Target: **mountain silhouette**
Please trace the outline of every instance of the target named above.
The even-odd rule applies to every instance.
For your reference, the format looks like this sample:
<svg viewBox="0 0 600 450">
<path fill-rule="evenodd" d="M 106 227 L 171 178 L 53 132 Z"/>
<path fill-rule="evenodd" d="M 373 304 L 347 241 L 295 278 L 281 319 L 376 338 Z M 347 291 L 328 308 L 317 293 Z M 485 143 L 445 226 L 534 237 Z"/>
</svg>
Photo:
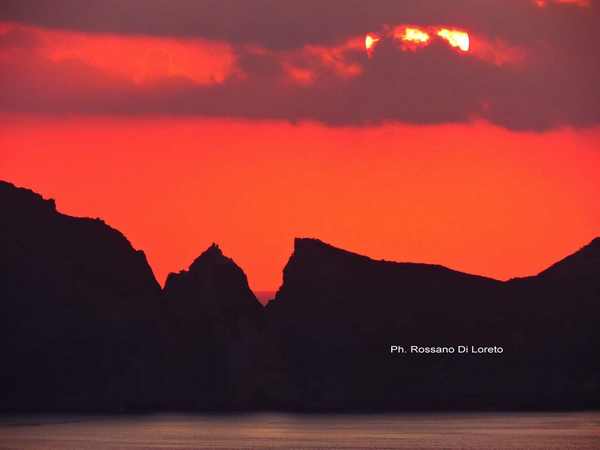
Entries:
<svg viewBox="0 0 600 450">
<path fill-rule="evenodd" d="M 156 341 L 155 331 L 159 314 L 160 289 L 143 253 L 134 249 L 123 235 L 100 220 L 76 218 L 57 213 L 54 201 L 44 199 L 31 191 L 2 182 L 0 188 L 0 339 L 2 362 L 0 377 L 2 407 L 9 409 L 122 409 L 146 403 L 154 388 L 145 375 L 145 367 L 139 363 L 147 359 Z"/>
<path fill-rule="evenodd" d="M 275 327 L 279 345 L 287 350 L 287 403 L 307 410 L 457 409 L 468 408 L 573 408 L 598 407 L 600 398 L 600 341 L 595 322 L 599 312 L 600 264 L 599 239 L 537 276 L 503 282 L 453 271 L 442 266 L 379 261 L 338 249 L 314 239 L 296 239 L 293 253 L 284 270 L 283 285 L 266 308 L 270 326 Z M 411 346 L 502 346 L 503 354 L 425 356 L 409 353 Z M 406 347 L 408 355 L 389 354 L 391 344 Z"/>
<path fill-rule="evenodd" d="M 189 270 L 168 275 L 163 294 L 163 322 L 167 330 L 165 342 L 168 346 L 165 364 L 169 382 L 164 390 L 169 395 L 165 403 L 168 408 L 187 409 L 207 408 L 214 409 L 247 409 L 258 395 L 260 375 L 255 358 L 259 354 L 264 321 L 263 309 L 248 285 L 246 276 L 232 259 L 225 257 L 217 245 L 213 244 L 190 265 Z"/>
<path fill-rule="evenodd" d="M 135 250 L 123 235 L 98 219 L 75 218 L 57 212 L 54 202 L 26 189 L 0 181 L 0 349 L 4 358 L 0 375 L 0 408 L 5 411 L 90 411 L 171 410 L 218 411 L 270 409 L 314 411 L 369 411 L 465 409 L 555 409 L 600 407 L 600 335 L 596 323 L 600 307 L 600 238 L 535 276 L 500 281 L 456 271 L 437 265 L 377 261 L 309 238 L 295 239 L 293 252 L 283 271 L 283 283 L 268 306 L 262 307 L 250 289 L 244 272 L 213 243 L 184 271 L 170 274 L 162 291 L 141 251 Z M 428 354 L 410 352 L 412 347 L 502 348 L 502 353 Z M 407 353 L 391 352 L 391 346 L 404 347 Z"/>
</svg>

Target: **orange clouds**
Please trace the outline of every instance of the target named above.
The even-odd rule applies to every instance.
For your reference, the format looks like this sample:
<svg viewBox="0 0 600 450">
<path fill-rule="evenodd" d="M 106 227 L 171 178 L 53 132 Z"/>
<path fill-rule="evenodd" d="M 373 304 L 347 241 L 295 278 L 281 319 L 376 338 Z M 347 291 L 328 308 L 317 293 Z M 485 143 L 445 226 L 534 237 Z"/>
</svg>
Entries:
<svg viewBox="0 0 600 450">
<path fill-rule="evenodd" d="M 0 33 L 5 35 L 11 33 L 26 35 L 36 42 L 35 52 L 43 58 L 55 63 L 76 61 L 109 74 L 125 78 L 136 83 L 150 82 L 171 77 L 183 77 L 200 84 L 220 83 L 230 76 L 235 66 L 235 56 L 230 45 L 201 39 L 179 39 L 142 36 L 129 36 L 106 34 L 96 34 L 51 30 L 6 23 L 1 25 Z M 10 56 L 4 52 L 4 57 Z"/>
<path fill-rule="evenodd" d="M 167 79 L 185 79 L 200 85 L 222 83 L 229 79 L 247 79 L 248 75 L 237 61 L 238 52 L 278 60 L 288 81 L 304 85 L 314 84 L 323 73 L 329 73 L 341 78 L 360 77 L 365 67 L 351 55 L 360 51 L 362 46 L 360 38 L 352 38 L 343 43 L 332 46 L 307 45 L 299 49 L 277 51 L 255 46 L 245 46 L 236 49 L 228 43 L 198 39 L 86 33 L 39 28 L 17 24 L 0 22 L 0 37 L 5 37 L 27 40 L 30 46 L 27 51 L 54 64 L 70 64 L 75 62 L 100 71 L 106 75 L 120 77 L 138 84 L 152 83 Z M 464 32 L 442 28 L 397 26 L 392 33 L 403 46 L 415 47 L 430 44 L 432 34 L 440 36 L 451 45 L 465 51 L 469 50 L 469 35 Z M 478 35 L 474 55 L 494 63 L 514 62 L 517 52 L 522 60 L 523 54 L 501 42 L 493 43 Z M 0 50 L 0 59 L 9 64 L 24 57 L 22 47 L 13 43 L 12 47 L 7 46 Z M 371 32 L 371 51 L 380 39 L 377 34 Z"/>
<path fill-rule="evenodd" d="M 51 63 L 61 64 L 75 62 L 103 72 L 107 75 L 121 77 L 137 84 L 152 83 L 167 79 L 185 79 L 200 85 L 222 83 L 227 79 L 246 79 L 247 75 L 236 61 L 236 50 L 279 60 L 289 81 L 309 85 L 324 70 L 342 78 L 358 76 L 362 71 L 361 65 L 346 59 L 345 53 L 358 49 L 357 40 L 353 39 L 343 44 L 331 47 L 308 45 L 300 49 L 284 51 L 276 51 L 254 46 L 247 46 L 237 50 L 227 43 L 197 39 L 86 33 L 54 30 L 0 22 L 0 37 L 15 36 L 19 39 L 27 39 L 33 46 L 27 50 Z M 10 48 L 0 49 L 0 59 L 9 64 L 23 57 L 21 45 L 14 45 Z"/>
</svg>

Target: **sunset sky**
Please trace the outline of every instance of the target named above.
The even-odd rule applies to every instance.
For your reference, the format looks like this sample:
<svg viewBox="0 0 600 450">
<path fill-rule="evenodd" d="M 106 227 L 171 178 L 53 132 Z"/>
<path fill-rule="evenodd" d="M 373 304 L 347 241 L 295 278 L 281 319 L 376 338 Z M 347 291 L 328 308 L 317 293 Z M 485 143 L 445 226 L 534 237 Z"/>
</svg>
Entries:
<svg viewBox="0 0 600 450">
<path fill-rule="evenodd" d="M 56 199 L 59 211 L 73 215 L 99 217 L 125 234 L 135 247 L 144 250 L 161 284 L 169 272 L 184 269 L 214 241 L 246 271 L 253 290 L 276 290 L 296 236 L 314 237 L 353 251 L 388 260 L 438 263 L 461 270 L 502 279 L 536 273 L 600 235 L 600 58 L 599 47 L 600 3 L 592 0 L 375 0 L 288 0 L 169 0 L 5 0 L 0 8 L 0 178 Z"/>
</svg>

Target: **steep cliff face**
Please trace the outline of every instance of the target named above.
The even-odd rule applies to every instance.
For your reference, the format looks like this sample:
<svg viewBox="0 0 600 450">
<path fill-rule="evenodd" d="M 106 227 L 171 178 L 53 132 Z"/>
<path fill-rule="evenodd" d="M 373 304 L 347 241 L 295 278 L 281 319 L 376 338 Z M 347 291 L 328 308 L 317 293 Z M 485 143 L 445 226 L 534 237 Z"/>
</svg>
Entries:
<svg viewBox="0 0 600 450">
<path fill-rule="evenodd" d="M 160 288 L 154 277 L 143 253 L 134 249 L 123 235 L 99 220 L 74 218 L 57 212 L 54 203 L 28 190 L 17 188 L 7 183 L 0 183 L 0 298 L 0 329 L 3 360 L 0 383 L 6 408 L 29 409 L 52 407 L 56 409 L 91 409 L 137 407 L 148 403 L 152 385 L 145 371 L 150 359 L 149 350 L 156 342 L 154 331 L 157 326 Z"/>
<path fill-rule="evenodd" d="M 267 307 L 275 322 L 300 317 L 329 329 L 331 324 L 359 329 L 373 327 L 379 330 L 386 329 L 378 323 L 369 324 L 368 320 L 383 321 L 381 325 L 392 322 L 405 330 L 410 328 L 430 339 L 440 338 L 458 340 L 465 334 L 464 324 L 474 315 L 485 316 L 484 310 L 503 315 L 503 307 L 499 299 L 503 284 L 499 281 L 454 271 L 441 266 L 433 265 L 380 261 L 339 249 L 314 239 L 296 239 L 293 253 L 284 270 L 284 281 L 275 298 Z M 478 330 L 485 336 L 488 330 L 478 326 Z M 428 325 L 426 332 L 421 325 L 425 319 Z"/>
<path fill-rule="evenodd" d="M 391 293 L 406 295 L 409 289 L 418 289 L 418 292 L 448 287 L 459 288 L 464 285 L 486 288 L 497 287 L 502 283 L 492 279 L 455 271 L 438 265 L 394 262 L 374 259 L 334 247 L 316 239 L 298 238 L 294 240 L 294 251 L 284 270 L 284 282 L 278 296 L 285 295 L 288 289 L 296 292 L 300 289 L 316 289 L 322 293 L 322 289 L 336 283 L 341 284 L 341 287 L 350 284 L 355 288 L 359 287 L 368 291 L 379 290 L 389 295 L 390 291 L 386 288 L 392 288 Z"/>
<path fill-rule="evenodd" d="M 232 259 L 225 257 L 217 245 L 213 244 L 190 265 L 189 270 L 169 275 L 165 286 L 163 300 L 164 319 L 168 331 L 166 340 L 167 352 L 166 367 L 169 383 L 165 390 L 167 404 L 183 409 L 209 408 L 214 409 L 236 409 L 247 408 L 259 401 L 261 384 L 261 363 L 260 358 L 264 324 L 263 308 L 250 289 L 245 275 Z"/>
<path fill-rule="evenodd" d="M 34 288 L 39 284 L 65 280 L 78 282 L 63 283 L 63 290 L 68 283 L 72 293 L 79 289 L 91 289 L 100 293 L 107 288 L 118 292 L 123 301 L 110 306 L 125 307 L 149 295 L 156 295 L 160 289 L 142 251 L 136 251 L 122 234 L 99 219 L 77 218 L 57 213 L 53 200 L 46 200 L 29 190 L 17 188 L 7 183 L 0 182 L 0 204 L 3 211 L 0 221 L 0 236 L 2 247 L 2 266 L 4 270 L 26 275 L 38 274 L 32 283 L 23 283 L 24 288 Z M 56 291 L 51 289 L 48 293 L 52 294 Z M 28 267 L 29 271 L 21 269 Z"/>
<path fill-rule="evenodd" d="M 278 389 L 294 407 L 312 409 L 393 409 L 579 407 L 599 403 L 598 364 L 594 362 L 600 356 L 591 343 L 597 341 L 598 334 L 590 326 L 597 315 L 597 288 L 588 286 L 581 291 L 575 308 L 569 296 L 574 292 L 569 285 L 550 284 L 547 275 L 505 283 L 457 272 L 438 266 L 377 261 L 336 248 L 312 239 L 296 239 L 293 254 L 284 271 L 284 283 L 267 309 L 269 324 L 275 328 L 281 355 L 285 355 L 286 385 Z M 411 353 L 412 346 L 502 346 L 503 354 L 426 356 Z M 578 285 L 587 279 L 596 257 L 587 248 L 570 258 L 582 274 L 575 276 L 568 267 L 568 279 Z M 390 354 L 390 345 L 404 346 L 407 354 Z M 573 346 L 582 350 L 581 359 L 574 357 Z"/>
</svg>

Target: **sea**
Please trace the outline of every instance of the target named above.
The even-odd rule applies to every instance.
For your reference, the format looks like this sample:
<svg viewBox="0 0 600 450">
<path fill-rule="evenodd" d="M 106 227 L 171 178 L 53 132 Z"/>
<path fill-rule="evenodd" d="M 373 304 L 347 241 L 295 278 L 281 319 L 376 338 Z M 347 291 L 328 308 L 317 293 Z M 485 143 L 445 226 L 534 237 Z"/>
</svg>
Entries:
<svg viewBox="0 0 600 450">
<path fill-rule="evenodd" d="M 600 412 L 558 412 L 554 413 L 485 413 L 333 415 L 259 414 L 229 415 L 193 415 L 173 414 L 100 416 L 0 416 L 0 449 L 39 450 L 158 449 L 407 449 L 514 450 L 518 449 L 569 450 L 600 450 Z"/>
</svg>

